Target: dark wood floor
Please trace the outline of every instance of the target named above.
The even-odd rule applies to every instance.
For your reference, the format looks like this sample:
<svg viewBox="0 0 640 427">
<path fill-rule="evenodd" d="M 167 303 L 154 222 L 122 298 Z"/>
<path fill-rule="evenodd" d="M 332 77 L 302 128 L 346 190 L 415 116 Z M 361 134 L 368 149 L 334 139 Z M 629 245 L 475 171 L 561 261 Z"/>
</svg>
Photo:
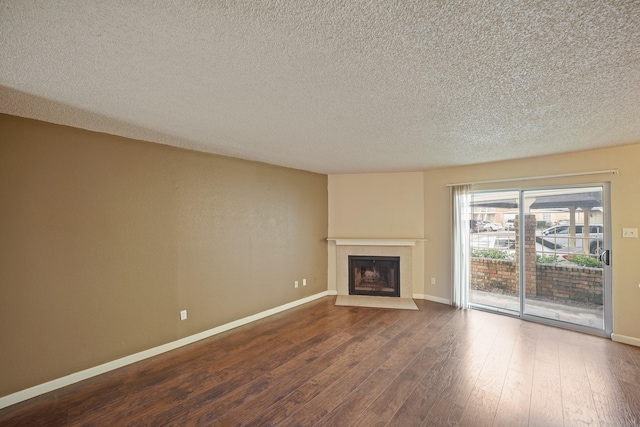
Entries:
<svg viewBox="0 0 640 427">
<path fill-rule="evenodd" d="M 100 426 L 151 425 L 206 426 L 429 426 L 463 425 L 472 426 L 640 426 L 640 349 L 599 338 L 478 311 L 465 312 L 427 301 L 416 301 L 421 311 L 341 307 L 334 306 L 335 297 L 328 297 L 197 343 L 10 407 L 0 410 L 0 425 L 59 426 L 93 425 Z"/>
</svg>

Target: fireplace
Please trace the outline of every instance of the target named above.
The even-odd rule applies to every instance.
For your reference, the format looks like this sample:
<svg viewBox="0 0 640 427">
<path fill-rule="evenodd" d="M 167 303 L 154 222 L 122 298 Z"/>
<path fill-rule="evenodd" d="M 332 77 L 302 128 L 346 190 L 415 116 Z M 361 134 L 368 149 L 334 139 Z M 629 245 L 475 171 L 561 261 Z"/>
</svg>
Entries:
<svg viewBox="0 0 640 427">
<path fill-rule="evenodd" d="M 400 256 L 370 256 L 348 255 L 349 271 L 349 295 L 356 295 L 385 296 L 392 297 L 400 297 Z"/>
<path fill-rule="evenodd" d="M 336 244 L 329 244 L 329 289 L 335 289 L 335 295 L 350 296 L 349 285 L 350 268 L 349 263 L 349 256 L 394 257 L 400 257 L 399 278 L 400 298 L 412 298 L 414 294 L 413 289 L 413 277 L 419 277 L 424 275 L 424 271 L 414 271 L 416 264 L 413 259 L 422 260 L 424 256 L 422 243 L 416 248 L 417 239 L 405 239 L 349 238 L 341 239 L 328 239 Z M 331 278 L 334 274 L 335 282 L 331 283 Z M 333 250 L 335 255 L 330 254 Z"/>
</svg>

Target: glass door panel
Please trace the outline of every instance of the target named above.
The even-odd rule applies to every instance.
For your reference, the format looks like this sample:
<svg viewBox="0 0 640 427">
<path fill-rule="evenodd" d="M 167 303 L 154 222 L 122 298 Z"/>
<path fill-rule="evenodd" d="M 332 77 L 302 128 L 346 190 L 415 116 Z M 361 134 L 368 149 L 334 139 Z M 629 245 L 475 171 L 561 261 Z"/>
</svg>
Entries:
<svg viewBox="0 0 640 427">
<path fill-rule="evenodd" d="M 598 257 L 605 247 L 605 206 L 602 186 L 594 187 L 531 190 L 522 192 L 522 207 L 524 222 L 522 229 L 523 250 L 521 255 L 523 260 L 521 272 L 524 276 L 523 314 L 602 330 L 604 329 L 604 307 L 605 283 L 604 266 Z"/>
<path fill-rule="evenodd" d="M 517 267 L 517 243 L 515 225 L 518 214 L 519 191 L 497 191 L 495 192 L 476 192 L 471 195 L 470 241 L 471 263 L 469 300 L 473 306 L 514 315 L 518 315 L 520 311 L 520 284 Z"/>
</svg>

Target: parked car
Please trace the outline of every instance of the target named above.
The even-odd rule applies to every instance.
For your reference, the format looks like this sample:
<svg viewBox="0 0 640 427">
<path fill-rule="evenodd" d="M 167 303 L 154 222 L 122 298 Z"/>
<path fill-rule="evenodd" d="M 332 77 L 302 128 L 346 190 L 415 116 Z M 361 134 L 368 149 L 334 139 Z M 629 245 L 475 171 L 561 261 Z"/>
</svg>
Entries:
<svg viewBox="0 0 640 427">
<path fill-rule="evenodd" d="M 549 227 L 541 232 L 541 237 L 545 242 L 553 244 L 558 248 L 565 248 L 570 252 L 581 252 L 584 240 L 589 240 L 589 253 L 594 254 L 599 254 L 603 247 L 603 224 L 589 224 L 590 231 L 587 237 L 583 234 L 584 228 L 584 224 L 575 224 L 575 236 L 569 236 L 569 230 L 570 226 L 565 224 Z M 575 245 L 570 246 L 570 238 L 575 237 Z"/>
<path fill-rule="evenodd" d="M 477 220 L 470 220 L 470 228 L 471 232 L 476 232 L 485 231 L 484 223 L 487 221 Z"/>
<path fill-rule="evenodd" d="M 477 232 L 488 231 L 489 229 L 489 223 L 488 221 L 480 220 L 476 220 L 475 223 L 474 227 L 474 231 Z"/>
<path fill-rule="evenodd" d="M 494 231 L 499 231 L 504 227 L 499 223 L 482 220 L 471 220 L 471 232 Z"/>
<path fill-rule="evenodd" d="M 503 229 L 503 228 L 502 224 L 495 222 L 490 222 L 489 225 L 489 229 L 492 231 L 498 231 Z"/>
<path fill-rule="evenodd" d="M 506 221 L 504 227 L 505 230 L 510 231 L 515 229 L 514 226 L 514 220 L 512 219 L 510 219 Z"/>
</svg>

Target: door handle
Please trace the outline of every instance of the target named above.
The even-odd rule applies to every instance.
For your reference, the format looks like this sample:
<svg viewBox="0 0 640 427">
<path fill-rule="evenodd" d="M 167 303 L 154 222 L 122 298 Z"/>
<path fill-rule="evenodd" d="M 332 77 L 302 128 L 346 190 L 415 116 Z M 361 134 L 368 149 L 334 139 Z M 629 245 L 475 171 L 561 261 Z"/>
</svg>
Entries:
<svg viewBox="0 0 640 427">
<path fill-rule="evenodd" d="M 603 250 L 600 255 L 599 258 L 601 262 L 605 265 L 609 266 L 610 264 L 610 250 Z"/>
</svg>

